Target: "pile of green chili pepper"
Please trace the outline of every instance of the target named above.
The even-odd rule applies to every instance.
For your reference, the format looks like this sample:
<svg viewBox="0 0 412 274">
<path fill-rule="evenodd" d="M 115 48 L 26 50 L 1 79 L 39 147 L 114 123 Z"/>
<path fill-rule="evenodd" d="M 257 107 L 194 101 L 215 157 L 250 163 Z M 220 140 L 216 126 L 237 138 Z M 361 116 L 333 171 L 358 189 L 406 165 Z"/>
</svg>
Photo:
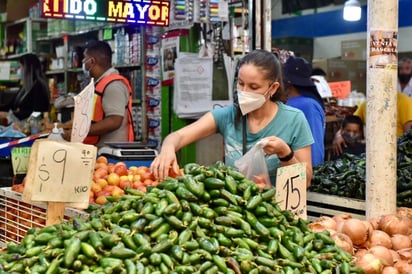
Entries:
<svg viewBox="0 0 412 274">
<path fill-rule="evenodd" d="M 36 228 L 30 229 L 20 244 L 9 243 L 6 249 L 0 253 L 0 273 L 123 273 L 127 274 L 142 273 L 271 273 L 362 273 L 362 270 L 353 264 L 351 255 L 338 247 L 327 232 L 315 233 L 308 228 L 308 222 L 294 217 L 290 211 L 281 210 L 275 200 L 275 189 L 265 189 L 261 191 L 254 183 L 232 168 L 219 162 L 211 166 L 203 166 L 193 163 L 184 166 L 185 174 L 177 178 L 168 178 L 156 188 L 149 188 L 147 192 L 126 188 L 126 194 L 118 198 L 112 198 L 110 203 L 94 207 L 87 220 L 77 217 L 68 222 L 40 229 Z"/>
<path fill-rule="evenodd" d="M 359 156 L 348 154 L 343 154 L 342 157 L 334 161 L 326 161 L 321 165 L 313 167 L 313 173 L 311 185 L 309 191 L 358 199 L 365 199 L 365 189 L 366 181 L 365 177 L 366 167 L 366 159 L 364 154 Z M 397 206 L 412 207 L 412 128 L 397 140 Z"/>
</svg>

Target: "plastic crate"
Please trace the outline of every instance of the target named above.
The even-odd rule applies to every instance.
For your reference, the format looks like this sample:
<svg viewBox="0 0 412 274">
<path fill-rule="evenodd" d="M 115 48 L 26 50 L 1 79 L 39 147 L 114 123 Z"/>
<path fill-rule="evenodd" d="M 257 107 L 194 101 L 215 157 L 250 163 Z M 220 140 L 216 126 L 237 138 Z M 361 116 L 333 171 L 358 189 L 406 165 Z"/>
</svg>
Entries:
<svg viewBox="0 0 412 274">
<path fill-rule="evenodd" d="M 314 192 L 307 192 L 307 212 L 308 220 L 312 221 L 313 220 L 321 216 L 334 216 L 340 214 L 348 214 L 352 215 L 352 217 L 364 220 L 365 218 L 365 201 L 357 199 L 341 197 L 333 195 L 322 194 Z"/>
<path fill-rule="evenodd" d="M 22 194 L 11 190 L 12 189 L 7 187 L 5 188 L 0 188 L 0 246 L 4 246 L 6 243 L 11 242 L 20 243 L 25 236 L 28 230 L 34 227 L 38 227 L 41 228 L 45 226 L 46 222 L 46 211 L 47 207 L 45 203 L 26 203 L 22 201 Z M 64 219 L 68 220 L 73 217 L 88 217 L 88 213 L 77 209 L 66 207 Z"/>
</svg>

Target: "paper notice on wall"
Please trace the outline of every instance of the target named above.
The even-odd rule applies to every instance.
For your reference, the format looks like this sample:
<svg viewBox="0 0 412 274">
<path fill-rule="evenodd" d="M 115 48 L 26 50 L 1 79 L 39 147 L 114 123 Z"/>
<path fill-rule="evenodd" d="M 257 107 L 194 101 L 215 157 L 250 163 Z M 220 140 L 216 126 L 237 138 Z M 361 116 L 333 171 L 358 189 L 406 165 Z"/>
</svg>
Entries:
<svg viewBox="0 0 412 274">
<path fill-rule="evenodd" d="M 175 68 L 175 84 L 173 108 L 179 118 L 185 118 L 196 119 L 212 109 L 231 104 L 233 101 L 232 88 L 233 76 L 235 68 L 235 62 L 229 60 L 225 60 L 225 65 L 228 81 L 228 93 L 227 100 L 214 100 L 212 91 L 213 87 L 213 61 L 212 57 L 199 57 L 198 54 L 180 53 L 179 57 L 176 59 Z"/>
<path fill-rule="evenodd" d="M 74 104 L 75 104 L 74 108 L 73 123 L 71 135 L 71 142 L 82 142 L 87 136 L 90 129 L 91 122 L 93 113 L 93 100 L 95 88 L 94 87 L 94 82 L 93 77 L 90 82 L 78 95 L 74 96 Z"/>
<path fill-rule="evenodd" d="M 10 80 L 10 70 L 11 66 L 10 62 L 0 62 L 0 80 Z"/>
<path fill-rule="evenodd" d="M 213 63 L 213 59 L 208 57 L 199 58 L 197 55 L 185 55 L 176 59 L 175 70 L 174 112 L 181 118 L 197 118 L 211 109 L 212 95 Z"/>
<path fill-rule="evenodd" d="M 388 69 L 393 70 L 397 69 L 397 64 L 398 58 L 397 54 L 398 50 L 398 32 L 395 30 L 383 30 L 372 29 L 370 32 L 369 55 L 369 67 L 375 69 Z"/>
</svg>

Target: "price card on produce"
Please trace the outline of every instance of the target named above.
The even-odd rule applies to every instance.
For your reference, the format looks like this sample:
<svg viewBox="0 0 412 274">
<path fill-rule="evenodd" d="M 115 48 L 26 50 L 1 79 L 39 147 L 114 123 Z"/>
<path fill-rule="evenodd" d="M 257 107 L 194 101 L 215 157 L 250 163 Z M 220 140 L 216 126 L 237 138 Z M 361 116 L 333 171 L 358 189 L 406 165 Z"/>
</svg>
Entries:
<svg viewBox="0 0 412 274">
<path fill-rule="evenodd" d="M 11 150 L 11 159 L 13 171 L 14 176 L 15 175 L 22 174 L 26 174 L 28 169 L 29 157 L 30 157 L 31 147 L 13 147 Z"/>
<path fill-rule="evenodd" d="M 329 82 L 328 84 L 331 90 L 333 95 L 335 98 L 344 99 L 348 97 L 351 91 L 351 82 L 349 81 L 340 81 L 338 82 Z"/>
<path fill-rule="evenodd" d="M 78 208 L 80 204 L 87 207 L 88 203 L 92 177 L 96 159 L 97 148 L 92 145 L 87 145 L 80 143 L 63 142 L 49 139 L 41 139 L 35 141 L 31 151 L 28 170 L 26 177 L 26 182 L 23 194 L 23 199 L 29 202 L 34 201 L 57 202 L 76 204 Z"/>
<path fill-rule="evenodd" d="M 87 136 L 90 128 L 93 110 L 94 86 L 94 82 L 93 77 L 90 82 L 78 95 L 74 96 L 74 105 L 73 124 L 71 134 L 71 142 L 82 142 Z"/>
<path fill-rule="evenodd" d="M 305 219 L 307 218 L 306 191 L 306 163 L 298 163 L 288 166 L 282 167 L 277 169 L 276 188 L 276 200 L 280 203 L 279 205 L 282 210 L 289 210 L 297 217 Z"/>
</svg>

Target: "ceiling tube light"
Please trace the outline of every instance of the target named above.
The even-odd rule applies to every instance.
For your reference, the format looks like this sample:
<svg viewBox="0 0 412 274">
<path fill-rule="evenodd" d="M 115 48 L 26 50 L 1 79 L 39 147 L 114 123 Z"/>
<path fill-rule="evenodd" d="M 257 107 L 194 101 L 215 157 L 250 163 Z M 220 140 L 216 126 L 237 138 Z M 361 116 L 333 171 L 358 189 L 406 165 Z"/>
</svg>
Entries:
<svg viewBox="0 0 412 274">
<path fill-rule="evenodd" d="M 345 2 L 343 12 L 343 16 L 344 20 L 349 21 L 356 21 L 360 20 L 361 16 L 361 5 L 358 0 L 349 0 Z"/>
</svg>

